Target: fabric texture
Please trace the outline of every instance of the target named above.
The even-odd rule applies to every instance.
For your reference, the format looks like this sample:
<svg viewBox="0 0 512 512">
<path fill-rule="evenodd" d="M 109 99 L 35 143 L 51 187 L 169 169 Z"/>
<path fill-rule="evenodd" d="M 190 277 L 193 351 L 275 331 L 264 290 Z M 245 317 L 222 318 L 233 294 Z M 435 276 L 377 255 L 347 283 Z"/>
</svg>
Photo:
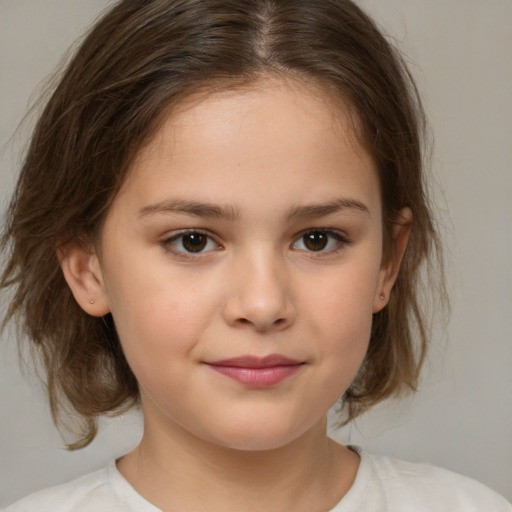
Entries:
<svg viewBox="0 0 512 512">
<path fill-rule="evenodd" d="M 361 455 L 361 462 L 355 481 L 349 491 L 330 512 L 491 512 L 512 512 L 512 505 L 499 495 L 485 486 L 471 479 L 431 465 L 411 463 L 379 455 L 367 453 L 357 448 L 353 448 Z M 19 501 L 7 508 L 5 512 L 160 512 L 162 511 L 148 502 L 138 494 L 117 470 L 114 460 L 107 467 L 68 483 L 37 492 Z"/>
</svg>

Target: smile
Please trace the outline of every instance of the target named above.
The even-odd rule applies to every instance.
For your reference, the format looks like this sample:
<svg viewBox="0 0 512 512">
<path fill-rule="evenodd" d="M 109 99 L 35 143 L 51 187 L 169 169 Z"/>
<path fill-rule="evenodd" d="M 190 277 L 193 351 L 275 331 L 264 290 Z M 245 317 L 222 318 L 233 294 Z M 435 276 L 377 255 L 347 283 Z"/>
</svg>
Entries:
<svg viewBox="0 0 512 512">
<path fill-rule="evenodd" d="M 207 363 L 213 370 L 242 384 L 248 387 L 257 388 L 266 388 L 274 386 L 291 376 L 303 366 L 303 362 L 295 360 L 278 355 L 273 355 L 263 358 L 259 358 L 251 356 L 247 356 Z"/>
</svg>

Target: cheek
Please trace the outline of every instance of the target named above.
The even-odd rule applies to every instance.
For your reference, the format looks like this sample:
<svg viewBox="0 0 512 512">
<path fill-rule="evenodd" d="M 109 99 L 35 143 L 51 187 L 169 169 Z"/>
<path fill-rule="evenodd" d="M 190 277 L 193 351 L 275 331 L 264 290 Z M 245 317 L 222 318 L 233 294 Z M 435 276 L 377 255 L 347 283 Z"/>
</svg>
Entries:
<svg viewBox="0 0 512 512">
<path fill-rule="evenodd" d="M 329 366 L 330 370 L 328 378 L 336 380 L 343 374 L 343 385 L 348 386 L 356 374 L 365 356 L 370 338 L 373 314 L 373 303 L 378 274 L 375 270 L 375 265 L 369 266 L 354 266 L 333 274 L 315 287 L 316 293 L 304 294 L 306 302 L 303 309 L 309 311 L 308 319 L 310 332 L 314 332 L 317 339 L 317 356 Z"/>
<path fill-rule="evenodd" d="M 310 318 L 309 332 L 314 333 L 315 339 L 314 349 L 315 359 L 315 368 L 314 377 L 306 387 L 307 400 L 317 408 L 318 414 L 322 414 L 336 403 L 344 394 L 356 376 L 364 360 L 368 347 L 371 331 L 372 317 L 371 308 L 368 304 L 369 294 L 363 292 L 360 296 L 355 292 L 332 290 L 330 301 L 319 298 L 315 301 L 313 296 L 309 307 L 313 314 Z M 364 309 L 357 307 L 365 303 Z"/>
<path fill-rule="evenodd" d="M 177 272 L 170 273 L 167 266 L 146 268 L 131 269 L 129 275 L 133 276 L 130 280 L 113 279 L 110 284 L 111 310 L 125 355 L 135 374 L 151 372 L 162 365 L 167 367 L 179 361 L 180 357 L 191 352 L 214 315 L 219 301 L 216 295 L 217 291 L 204 280 L 203 276 Z"/>
<path fill-rule="evenodd" d="M 308 293 L 303 294 L 306 301 L 303 309 L 311 312 L 310 317 L 318 319 L 318 328 L 327 330 L 327 332 L 342 331 L 353 329 L 358 330 L 365 327 L 369 330 L 372 318 L 372 309 L 378 281 L 378 273 L 373 266 L 371 269 L 364 269 L 352 268 L 342 269 L 339 273 L 333 272 L 315 285 L 308 287 Z"/>
<path fill-rule="evenodd" d="M 350 301 L 348 305 L 344 300 L 343 304 L 331 304 L 332 308 L 323 308 L 317 317 L 319 321 L 315 327 L 315 332 L 319 333 L 319 344 L 318 348 L 322 360 L 332 365 L 333 369 L 341 369 L 343 373 L 347 372 L 355 375 L 366 353 L 370 339 L 372 320 L 372 312 L 367 306 L 364 311 L 353 307 Z"/>
</svg>

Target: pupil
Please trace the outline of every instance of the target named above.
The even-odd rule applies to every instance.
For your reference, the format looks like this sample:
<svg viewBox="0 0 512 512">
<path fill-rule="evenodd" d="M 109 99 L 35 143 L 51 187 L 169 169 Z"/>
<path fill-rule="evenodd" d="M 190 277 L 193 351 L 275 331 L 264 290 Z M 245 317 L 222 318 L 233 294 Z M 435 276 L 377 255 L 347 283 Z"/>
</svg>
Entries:
<svg viewBox="0 0 512 512">
<path fill-rule="evenodd" d="M 327 234 L 320 232 L 313 232 L 315 233 L 310 233 L 304 236 L 304 243 L 308 249 L 314 251 L 318 251 L 322 250 L 326 247 L 328 240 Z"/>
<path fill-rule="evenodd" d="M 206 246 L 207 242 L 207 238 L 205 235 L 198 233 L 192 233 L 194 234 L 183 235 L 183 245 L 186 250 L 190 252 L 199 252 L 203 250 Z"/>
</svg>

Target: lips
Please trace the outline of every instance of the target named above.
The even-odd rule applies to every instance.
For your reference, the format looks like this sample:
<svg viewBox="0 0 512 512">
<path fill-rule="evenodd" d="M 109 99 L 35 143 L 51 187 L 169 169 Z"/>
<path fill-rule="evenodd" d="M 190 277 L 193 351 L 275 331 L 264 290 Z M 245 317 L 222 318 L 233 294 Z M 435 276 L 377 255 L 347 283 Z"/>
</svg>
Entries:
<svg viewBox="0 0 512 512">
<path fill-rule="evenodd" d="M 261 358 L 250 356 L 245 356 L 205 363 L 215 371 L 240 383 L 248 387 L 259 388 L 266 388 L 275 386 L 294 374 L 303 366 L 303 362 L 280 355 L 275 354 Z"/>
</svg>

